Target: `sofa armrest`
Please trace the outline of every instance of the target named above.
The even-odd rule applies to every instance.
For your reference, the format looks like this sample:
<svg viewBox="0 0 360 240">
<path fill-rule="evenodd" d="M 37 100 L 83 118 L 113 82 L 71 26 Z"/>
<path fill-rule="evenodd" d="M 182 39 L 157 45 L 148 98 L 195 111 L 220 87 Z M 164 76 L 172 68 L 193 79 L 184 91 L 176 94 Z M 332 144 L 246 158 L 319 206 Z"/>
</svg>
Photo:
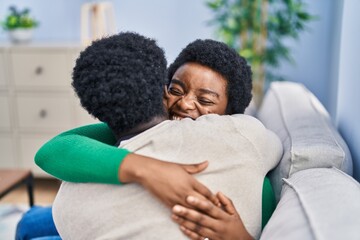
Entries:
<svg viewBox="0 0 360 240">
<path fill-rule="evenodd" d="M 285 183 L 282 190 L 280 202 L 278 203 L 277 207 L 265 228 L 260 239 L 264 240 L 277 239 L 275 240 L 290 239 L 294 240 L 311 239 L 359 239 L 360 213 L 360 184 L 350 176 L 343 172 L 335 168 L 313 168 L 295 173 L 289 178 L 284 180 Z"/>
</svg>

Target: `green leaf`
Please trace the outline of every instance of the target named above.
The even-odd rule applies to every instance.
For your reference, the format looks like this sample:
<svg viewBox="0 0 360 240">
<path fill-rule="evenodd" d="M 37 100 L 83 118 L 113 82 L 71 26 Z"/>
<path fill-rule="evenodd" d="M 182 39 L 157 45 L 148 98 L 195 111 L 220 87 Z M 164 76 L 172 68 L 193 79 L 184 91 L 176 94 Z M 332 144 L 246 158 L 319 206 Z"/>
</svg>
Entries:
<svg viewBox="0 0 360 240">
<path fill-rule="evenodd" d="M 273 68 L 278 67 L 282 60 L 293 62 L 289 48 L 282 43 L 286 39 L 298 39 L 301 32 L 308 30 L 308 23 L 318 18 L 310 13 L 306 10 L 306 4 L 301 0 L 268 0 L 267 14 L 267 19 L 262 20 L 262 4 L 264 0 L 211 0 L 206 2 L 207 6 L 213 11 L 213 19 L 209 23 L 215 27 L 218 38 L 235 49 L 253 65 L 264 64 L 267 66 L 266 70 Z M 262 25 L 265 22 L 267 42 L 265 52 L 257 52 L 253 49 L 259 49 L 256 47 L 258 35 L 263 37 Z M 247 41 L 242 43 L 240 37 L 243 34 L 247 35 Z"/>
<path fill-rule="evenodd" d="M 22 11 L 18 10 L 15 6 L 11 6 L 10 5 L 9 10 L 10 13 L 6 16 L 5 20 L 1 23 L 2 27 L 6 30 L 11 30 L 19 28 L 34 28 L 34 27 L 38 26 L 38 22 L 29 16 L 30 10 L 27 8 L 23 9 Z"/>
</svg>

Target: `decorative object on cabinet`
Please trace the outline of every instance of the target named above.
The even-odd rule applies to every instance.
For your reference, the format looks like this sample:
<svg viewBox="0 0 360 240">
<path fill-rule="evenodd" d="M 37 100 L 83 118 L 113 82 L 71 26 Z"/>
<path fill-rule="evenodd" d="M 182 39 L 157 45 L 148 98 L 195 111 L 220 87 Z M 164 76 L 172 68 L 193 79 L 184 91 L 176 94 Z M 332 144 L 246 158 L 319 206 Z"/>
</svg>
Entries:
<svg viewBox="0 0 360 240">
<path fill-rule="evenodd" d="M 22 11 L 18 9 L 14 6 L 10 6 L 9 8 L 10 14 L 6 17 L 4 22 L 2 22 L 2 25 L 5 30 L 8 31 L 11 41 L 15 43 L 24 43 L 29 42 L 32 38 L 33 33 L 33 29 L 38 26 L 38 23 L 34 18 L 30 17 L 29 12 L 30 14 L 30 9 L 28 8 L 23 9 Z"/>
<path fill-rule="evenodd" d="M 57 134 L 63 131 L 77 126 L 95 122 L 82 108 L 71 87 L 71 77 L 72 69 L 76 59 L 82 48 L 79 44 L 30 44 L 24 45 L 0 45 L 0 150 L 1 154 L 0 163 L 0 168 L 30 168 L 36 176 L 49 176 L 34 164 L 34 156 L 36 152 L 44 143 Z"/>
<path fill-rule="evenodd" d="M 81 40 L 83 45 L 85 46 L 89 45 L 92 41 L 107 35 L 111 35 L 116 33 L 116 28 L 114 12 L 113 6 L 111 2 L 103 2 L 99 3 L 86 3 L 82 5 L 81 10 Z"/>
</svg>

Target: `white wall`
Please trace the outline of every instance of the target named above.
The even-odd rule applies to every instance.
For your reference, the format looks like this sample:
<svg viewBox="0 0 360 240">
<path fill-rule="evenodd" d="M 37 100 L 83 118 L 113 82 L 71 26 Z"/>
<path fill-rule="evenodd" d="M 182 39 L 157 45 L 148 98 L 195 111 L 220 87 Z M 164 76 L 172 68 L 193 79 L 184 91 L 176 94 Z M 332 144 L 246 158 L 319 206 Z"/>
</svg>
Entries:
<svg viewBox="0 0 360 240">
<path fill-rule="evenodd" d="M 9 12 L 8 9 L 11 5 L 17 6 L 21 9 L 28 6 L 31 10 L 30 14 L 37 19 L 40 23 L 39 27 L 36 29 L 35 33 L 34 40 L 39 41 L 75 41 L 80 39 L 80 7 L 83 1 L 84 0 L 70 0 L 66 1 L 62 0 L 53 0 L 49 1 L 43 0 L 0 0 L 0 18 L 2 22 Z M 4 30 L 0 30 L 0 40 L 3 41 L 8 40 L 7 34 Z"/>
<path fill-rule="evenodd" d="M 118 31 L 135 31 L 158 40 L 159 45 L 165 49 L 169 64 L 173 61 L 182 48 L 192 41 L 198 38 L 213 38 L 213 30 L 207 23 L 211 18 L 211 12 L 205 5 L 205 1 L 179 0 L 153 0 L 149 1 L 145 0 L 122 0 L 120 1 L 112 0 L 115 12 Z M 80 12 L 81 4 L 92 1 L 78 0 L 53 0 L 49 1 L 45 0 L 0 0 L 0 19 L 2 20 L 7 13 L 9 5 L 15 5 L 21 8 L 26 7 L 31 7 L 31 15 L 35 17 L 40 22 L 40 26 L 35 32 L 34 41 L 80 41 Z M 2 29 L 0 32 L 0 41 L 7 41 L 7 35 Z"/>
<path fill-rule="evenodd" d="M 348 144 L 354 161 L 354 175 L 357 180 L 360 181 L 360 129 L 359 125 L 360 121 L 360 67 L 359 63 L 360 49 L 360 16 L 359 12 L 360 8 L 360 1 L 356 0 L 347 0 L 343 2 L 343 11 L 339 57 L 338 84 L 336 120 L 337 124 L 342 135 Z"/>
<path fill-rule="evenodd" d="M 211 17 L 211 13 L 205 5 L 205 1 L 181 0 L 154 0 L 150 1 L 142 0 L 123 0 L 121 1 L 113 1 L 116 11 L 117 17 L 118 29 L 122 31 L 128 30 L 135 31 L 158 40 L 160 46 L 162 46 L 166 51 L 168 62 L 171 63 L 184 46 L 198 38 L 213 38 L 213 29 L 206 23 Z"/>
<path fill-rule="evenodd" d="M 311 14 L 318 16 L 317 20 L 313 21 L 308 24 L 308 29 L 302 33 L 298 41 L 288 41 L 288 46 L 290 46 L 292 55 L 296 63 L 293 65 L 290 63 L 283 63 L 279 70 L 280 73 L 285 76 L 285 80 L 304 83 L 303 84 L 315 94 L 324 105 L 328 108 L 330 103 L 329 95 L 330 79 L 331 77 L 330 68 L 332 57 L 332 49 L 335 33 L 334 25 L 337 19 L 333 17 L 336 13 L 337 7 L 337 1 L 321 0 L 303 0 L 307 4 L 307 8 Z"/>
</svg>

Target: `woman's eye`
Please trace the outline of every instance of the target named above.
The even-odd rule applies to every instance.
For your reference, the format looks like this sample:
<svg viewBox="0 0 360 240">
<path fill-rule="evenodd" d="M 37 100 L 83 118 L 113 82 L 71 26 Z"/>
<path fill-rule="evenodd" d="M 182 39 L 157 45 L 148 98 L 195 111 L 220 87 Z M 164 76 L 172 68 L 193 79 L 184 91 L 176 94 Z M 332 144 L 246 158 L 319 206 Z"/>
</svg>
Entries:
<svg viewBox="0 0 360 240">
<path fill-rule="evenodd" d="M 200 104 L 205 105 L 212 105 L 215 103 L 211 101 L 212 100 L 201 98 L 198 99 L 198 100 Z"/>
<path fill-rule="evenodd" d="M 169 93 L 176 96 L 180 96 L 184 94 L 179 90 L 175 88 L 170 88 L 169 91 Z"/>
</svg>

